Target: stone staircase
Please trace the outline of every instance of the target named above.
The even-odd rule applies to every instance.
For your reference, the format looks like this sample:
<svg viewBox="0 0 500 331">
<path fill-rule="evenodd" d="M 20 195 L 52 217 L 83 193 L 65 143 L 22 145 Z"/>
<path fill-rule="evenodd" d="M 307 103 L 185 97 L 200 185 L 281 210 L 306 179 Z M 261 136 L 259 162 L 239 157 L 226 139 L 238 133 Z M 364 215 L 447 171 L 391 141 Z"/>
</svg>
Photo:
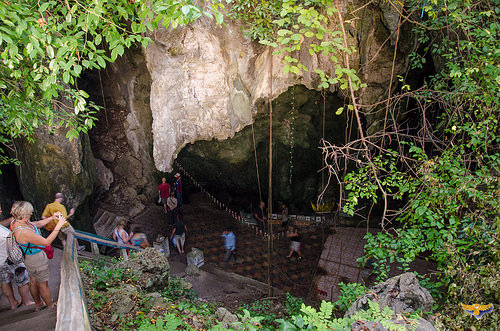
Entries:
<svg viewBox="0 0 500 331">
<path fill-rule="evenodd" d="M 55 307 L 49 309 L 45 309 L 41 311 L 35 311 L 35 305 L 25 307 L 21 307 L 15 310 L 10 310 L 9 306 L 1 310 L 0 311 L 0 330 L 19 331 L 25 331 L 32 330 L 43 331 L 54 330 L 56 325 L 57 312 L 57 308 Z"/>
<path fill-rule="evenodd" d="M 34 330 L 41 331 L 54 330 L 56 325 L 57 311 L 56 307 L 39 311 L 35 311 L 35 306 L 22 306 L 14 310 L 10 310 L 10 305 L 6 297 L 2 294 L 0 297 L 0 330 L 19 331 L 27 331 Z M 57 302 L 59 291 L 61 277 L 60 272 L 60 268 L 62 256 L 62 250 L 54 248 L 54 255 L 53 259 L 49 260 L 49 270 L 50 274 L 49 281 L 49 286 L 53 300 Z M 14 294 L 18 300 L 19 298 L 18 289 L 14 286 Z"/>
<path fill-rule="evenodd" d="M 102 237 L 107 238 L 112 238 L 113 229 L 115 229 L 119 222 L 122 217 L 123 216 L 119 216 L 112 212 L 101 208 L 99 208 L 94 216 L 93 221 L 94 227 L 96 234 Z"/>
</svg>

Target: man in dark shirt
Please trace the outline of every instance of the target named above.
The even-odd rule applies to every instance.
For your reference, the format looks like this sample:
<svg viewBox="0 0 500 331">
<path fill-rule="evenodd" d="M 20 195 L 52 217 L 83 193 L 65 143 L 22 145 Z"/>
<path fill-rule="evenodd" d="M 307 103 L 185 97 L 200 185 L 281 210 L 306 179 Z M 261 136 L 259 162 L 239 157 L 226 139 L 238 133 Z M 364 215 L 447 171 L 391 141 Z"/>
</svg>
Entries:
<svg viewBox="0 0 500 331">
<path fill-rule="evenodd" d="M 175 244 L 180 255 L 184 253 L 184 246 L 185 238 L 187 231 L 187 227 L 183 217 L 183 213 L 179 212 L 173 229 L 170 238 L 174 237 L 175 239 Z"/>
<path fill-rule="evenodd" d="M 263 231 L 265 220 L 267 220 L 267 218 L 265 210 L 265 202 L 261 201 L 258 208 L 257 209 L 254 213 L 254 218 L 256 219 L 257 225 L 256 231 L 256 235 L 260 234 L 262 238 L 264 238 Z"/>
<path fill-rule="evenodd" d="M 180 208 L 181 208 L 183 204 L 182 195 L 182 181 L 180 173 L 177 173 L 173 176 L 177 179 L 176 180 L 174 184 L 174 189 L 175 189 L 178 206 Z"/>
</svg>

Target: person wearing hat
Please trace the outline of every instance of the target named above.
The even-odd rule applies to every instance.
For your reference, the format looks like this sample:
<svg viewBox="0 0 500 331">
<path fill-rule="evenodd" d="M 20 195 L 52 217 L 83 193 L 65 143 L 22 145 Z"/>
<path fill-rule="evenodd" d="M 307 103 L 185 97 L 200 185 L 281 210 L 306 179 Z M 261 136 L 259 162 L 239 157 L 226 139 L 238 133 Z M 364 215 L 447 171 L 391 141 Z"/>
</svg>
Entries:
<svg viewBox="0 0 500 331">
<path fill-rule="evenodd" d="M 177 173 L 173 176 L 177 179 L 176 180 L 173 186 L 173 187 L 175 190 L 177 200 L 177 204 L 178 208 L 181 208 L 183 203 L 182 200 L 182 182 L 180 173 Z"/>
<path fill-rule="evenodd" d="M 55 194 L 55 200 L 51 203 L 47 204 L 42 214 L 42 220 L 52 216 L 57 212 L 60 212 L 65 219 L 69 219 L 73 216 L 75 211 L 72 207 L 68 214 L 66 207 L 62 204 L 64 200 L 64 194 L 60 192 Z M 64 248 L 66 241 L 66 234 L 70 231 L 74 231 L 73 227 L 69 224 L 69 220 L 63 226 L 58 234 L 58 237 L 61 241 Z M 56 218 L 55 220 L 49 222 L 43 227 L 49 231 L 53 231 L 58 222 Z M 85 246 L 78 246 L 78 250 L 82 250 L 85 249 Z"/>
</svg>

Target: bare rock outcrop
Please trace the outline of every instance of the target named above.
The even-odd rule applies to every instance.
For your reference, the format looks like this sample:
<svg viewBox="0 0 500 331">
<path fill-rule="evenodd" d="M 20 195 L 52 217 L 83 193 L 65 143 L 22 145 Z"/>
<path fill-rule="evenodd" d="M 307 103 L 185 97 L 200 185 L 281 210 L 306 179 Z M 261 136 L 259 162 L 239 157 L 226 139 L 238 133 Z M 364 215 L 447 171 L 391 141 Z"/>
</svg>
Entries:
<svg viewBox="0 0 500 331">
<path fill-rule="evenodd" d="M 149 292 L 157 290 L 161 290 L 168 284 L 170 272 L 170 266 L 166 256 L 153 248 L 147 248 L 135 254 L 127 261 L 123 261 L 117 264 L 116 267 L 127 269 L 131 269 L 132 273 L 135 277 L 134 285 L 138 286 L 142 289 Z"/>
<path fill-rule="evenodd" d="M 76 208 L 76 215 L 70 221 L 75 228 L 86 230 L 90 230 L 90 206 L 89 197 L 93 194 L 96 177 L 96 171 L 95 162 L 91 152 L 88 136 L 82 135 L 75 139 L 69 140 L 66 137 L 67 128 L 57 127 L 50 130 L 44 127 L 36 130 L 32 142 L 22 139 L 16 140 L 17 153 L 15 155 L 20 162 L 17 172 L 20 189 L 24 198 L 33 204 L 36 214 L 40 217 L 46 204 L 53 201 L 55 193 L 62 192 L 65 196 L 65 204 L 70 208 Z"/>
<path fill-rule="evenodd" d="M 231 137 L 253 121 L 253 116 L 262 108 L 270 93 L 272 80 L 271 100 L 294 85 L 302 84 L 311 89 L 317 89 L 319 79 L 313 70 L 296 75 L 284 73 L 281 58 L 273 55 L 271 49 L 248 39 L 243 34 L 240 25 L 229 19 L 224 27 L 219 27 L 204 17 L 185 27 L 156 31 L 153 37 L 154 41 L 145 50 L 147 66 L 151 76 L 150 104 L 152 113 L 153 155 L 156 168 L 161 171 L 171 171 L 173 161 L 182 147 L 198 140 L 225 139 Z M 396 33 L 404 33 L 404 29 L 397 29 L 399 14 L 391 7 L 374 3 L 362 9 L 348 32 L 348 44 L 358 51 L 350 56 L 351 68 L 357 69 L 360 76 L 368 86 L 361 91 L 360 100 L 362 104 L 370 104 L 378 100 L 386 91 L 394 68 L 393 78 L 406 69 L 406 53 L 410 49 L 401 45 L 393 65 L 395 47 L 386 40 L 393 40 Z M 328 56 L 310 55 L 305 44 L 297 56 L 309 69 L 321 69 L 333 76 L 334 67 Z M 342 1 L 341 8 L 345 15 L 349 15 L 347 8 L 365 3 L 353 1 Z M 331 26 L 337 25 L 333 16 Z M 335 87 L 331 87 L 330 92 L 334 92 Z"/>
<path fill-rule="evenodd" d="M 418 309 L 429 312 L 433 304 L 433 299 L 428 290 L 420 286 L 416 277 L 413 273 L 408 272 L 397 276 L 393 277 L 382 283 L 377 285 L 366 294 L 357 299 L 346 312 L 345 316 L 349 316 L 353 315 L 358 311 L 368 309 L 368 302 L 371 301 L 377 302 L 381 308 L 390 307 L 395 313 L 411 313 Z"/>
</svg>

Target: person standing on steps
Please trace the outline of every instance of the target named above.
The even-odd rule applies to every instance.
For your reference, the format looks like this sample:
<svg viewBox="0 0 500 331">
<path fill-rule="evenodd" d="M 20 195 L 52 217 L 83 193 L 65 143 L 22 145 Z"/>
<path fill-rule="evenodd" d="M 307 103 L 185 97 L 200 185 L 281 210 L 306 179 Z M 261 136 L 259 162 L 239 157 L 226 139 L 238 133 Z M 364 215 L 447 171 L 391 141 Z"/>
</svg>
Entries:
<svg viewBox="0 0 500 331">
<path fill-rule="evenodd" d="M 118 224 L 118 225 L 113 231 L 113 240 L 114 240 L 119 243 L 124 244 L 129 244 L 130 238 L 135 234 L 132 232 L 128 233 L 126 229 L 128 225 L 128 221 L 125 219 L 121 219 Z"/>
<path fill-rule="evenodd" d="M 260 203 L 257 209 L 254 213 L 254 218 L 256 219 L 257 225 L 256 231 L 256 235 L 260 235 L 263 239 L 264 238 L 263 231 L 265 222 L 267 218 L 265 210 L 265 203 L 261 200 Z"/>
<path fill-rule="evenodd" d="M 2 263 L 0 261 L 0 275 L 1 287 L 3 294 L 7 297 L 12 311 L 23 305 L 26 306 L 34 304 L 30 296 L 29 284 L 30 280 L 28 272 L 24 263 L 13 263 L 7 259 Z M 4 231 L 9 231 L 8 229 L 14 218 L 12 217 L 0 222 L 0 224 L 5 227 Z M 12 285 L 12 281 L 15 284 L 21 297 L 21 302 L 16 299 Z M 0 215 L 2 214 L 2 210 L 0 206 Z"/>
<path fill-rule="evenodd" d="M 187 227 L 185 222 L 184 220 L 183 213 L 179 210 L 177 217 L 174 228 L 173 229 L 170 237 L 171 241 L 173 237 L 175 238 L 176 246 L 178 251 L 180 255 L 185 253 L 184 252 L 184 245 L 187 231 Z"/>
<path fill-rule="evenodd" d="M 235 253 L 236 245 L 235 247 L 236 242 L 236 238 L 234 234 L 230 229 L 226 229 L 221 235 L 224 239 L 224 245 L 226 252 L 224 258 L 222 262 L 226 263 L 230 260 L 235 263 Z"/>
<path fill-rule="evenodd" d="M 169 183 L 167 183 L 166 178 L 162 178 L 162 182 L 158 187 L 159 198 L 159 202 L 162 204 L 164 208 L 164 212 L 167 213 L 167 198 L 169 197 L 170 193 L 170 188 L 171 188 Z"/>
<path fill-rule="evenodd" d="M 177 179 L 176 180 L 174 184 L 174 188 L 176 193 L 178 208 L 181 208 L 183 204 L 182 195 L 182 182 L 180 173 L 177 173 L 173 176 Z"/>
<path fill-rule="evenodd" d="M 288 208 L 284 202 L 283 202 L 281 206 L 282 206 L 282 222 L 281 226 L 282 226 L 283 235 L 285 235 L 288 231 L 288 217 L 289 213 Z"/>
<path fill-rule="evenodd" d="M 290 251 L 286 258 L 291 258 L 295 251 L 299 257 L 298 256 L 298 261 L 302 260 L 301 245 L 302 247 L 301 237 L 297 227 L 292 227 L 288 233 L 287 232 L 287 237 L 290 238 L 291 242 L 290 247 Z"/>
<path fill-rule="evenodd" d="M 48 218 L 52 216 L 57 212 L 61 213 L 64 218 L 67 219 L 71 218 L 74 214 L 75 210 L 71 208 L 68 214 L 66 207 L 62 204 L 65 198 L 63 193 L 59 192 L 55 194 L 55 200 L 51 203 L 46 205 L 45 209 L 42 213 L 42 220 Z M 74 228 L 67 221 L 64 226 L 58 234 L 58 237 L 61 241 L 64 248 L 66 241 L 66 233 L 73 231 L 74 233 Z M 49 231 L 53 231 L 57 223 L 57 219 L 47 223 L 44 228 Z M 85 249 L 85 246 L 78 246 L 78 250 L 81 250 Z"/>
<path fill-rule="evenodd" d="M 34 211 L 33 207 L 29 202 L 23 201 L 17 201 L 12 205 L 11 213 L 14 219 L 10 226 L 16 241 L 25 255 L 24 262 L 30 276 L 30 291 L 36 305 L 37 310 L 44 309 L 42 299 L 48 309 L 54 306 L 48 284 L 49 274 L 49 268 L 47 255 L 43 249 L 52 243 L 62 228 L 67 222 L 60 212 L 56 212 L 51 216 L 36 222 L 29 222 L 30 218 Z M 42 237 L 39 229 L 49 223 L 57 219 L 58 220 L 53 230 L 47 238 Z"/>
<path fill-rule="evenodd" d="M 177 200 L 175 196 L 175 192 L 176 191 L 172 190 L 169 197 L 167 198 L 167 202 L 166 202 L 169 213 L 169 225 L 174 225 L 177 217 L 178 205 Z"/>
</svg>

